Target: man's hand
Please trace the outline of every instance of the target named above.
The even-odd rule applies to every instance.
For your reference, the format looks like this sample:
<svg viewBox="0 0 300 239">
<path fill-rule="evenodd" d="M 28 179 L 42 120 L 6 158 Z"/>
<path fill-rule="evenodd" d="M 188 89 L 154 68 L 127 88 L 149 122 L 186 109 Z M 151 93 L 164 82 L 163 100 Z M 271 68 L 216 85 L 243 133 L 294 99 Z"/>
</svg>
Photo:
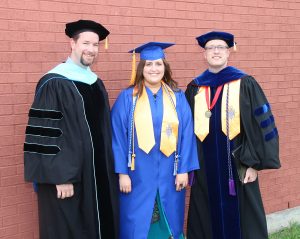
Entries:
<svg viewBox="0 0 300 239">
<path fill-rule="evenodd" d="M 73 184 L 59 184 L 61 185 L 56 185 L 57 193 L 57 198 L 64 199 L 70 197 L 72 197 L 74 194 L 74 189 Z"/>
<path fill-rule="evenodd" d="M 244 180 L 244 184 L 248 183 L 253 182 L 257 179 L 257 174 L 258 176 L 257 170 L 254 169 L 250 167 L 246 170 L 246 172 Z"/>
<path fill-rule="evenodd" d="M 119 174 L 119 179 L 120 191 L 123 193 L 130 193 L 131 191 L 131 181 L 130 177 L 126 174 Z"/>
</svg>

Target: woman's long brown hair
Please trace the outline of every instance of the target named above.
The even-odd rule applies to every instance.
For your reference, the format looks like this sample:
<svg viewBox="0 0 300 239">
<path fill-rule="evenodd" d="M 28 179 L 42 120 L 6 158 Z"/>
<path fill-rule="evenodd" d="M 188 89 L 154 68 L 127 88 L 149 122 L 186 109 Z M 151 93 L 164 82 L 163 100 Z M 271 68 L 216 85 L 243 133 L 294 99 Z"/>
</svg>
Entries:
<svg viewBox="0 0 300 239">
<path fill-rule="evenodd" d="M 143 71 L 146 61 L 147 60 L 140 60 L 140 61 L 137 67 L 136 76 L 134 83 L 134 86 L 137 86 L 138 90 L 136 93 L 139 95 L 141 95 L 143 91 L 143 87 L 144 81 Z M 177 91 L 178 89 L 178 83 L 172 79 L 172 72 L 169 63 L 164 59 L 162 59 L 165 67 L 165 70 L 164 75 L 162 80 L 174 91 Z"/>
</svg>

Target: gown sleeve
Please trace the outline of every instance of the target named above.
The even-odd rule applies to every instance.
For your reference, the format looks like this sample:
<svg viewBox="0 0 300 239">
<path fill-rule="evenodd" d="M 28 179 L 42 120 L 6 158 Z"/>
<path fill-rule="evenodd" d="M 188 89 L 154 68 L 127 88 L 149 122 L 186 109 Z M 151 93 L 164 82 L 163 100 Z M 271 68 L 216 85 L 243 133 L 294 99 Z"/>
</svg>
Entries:
<svg viewBox="0 0 300 239">
<path fill-rule="evenodd" d="M 273 114 L 272 115 L 271 107 L 263 91 L 254 78 L 250 76 L 242 77 L 241 85 L 240 100 L 242 132 L 241 143 L 240 160 L 245 164 L 258 170 L 267 169 L 275 169 L 280 167 L 279 154 L 279 138 Z"/>
<path fill-rule="evenodd" d="M 193 120 L 191 110 L 186 98 L 183 92 L 180 92 L 179 98 L 178 107 L 180 114 L 179 118 L 180 118 L 181 129 L 179 153 L 180 155 L 180 162 L 179 166 L 178 173 L 186 173 L 194 170 L 199 169 L 199 165 L 197 153 L 196 138 L 194 132 Z"/>
<path fill-rule="evenodd" d="M 195 90 L 196 88 L 192 86 L 192 83 L 189 83 L 185 92 L 185 95 L 188 102 L 190 106 L 191 111 L 192 109 L 192 114 L 194 114 L 193 110 L 194 108 L 194 102 Z"/>
<path fill-rule="evenodd" d="M 111 115 L 112 127 L 112 139 L 113 151 L 115 163 L 115 173 L 128 174 L 128 159 L 127 161 L 128 153 L 128 131 L 129 113 L 128 108 L 130 108 L 129 95 L 127 91 L 123 91 L 119 96 L 115 102 L 113 106 Z"/>
<path fill-rule="evenodd" d="M 26 128 L 26 136 L 24 146 L 24 158 L 25 180 L 30 182 L 54 184 L 73 183 L 81 181 L 82 162 L 87 157 L 92 157 L 91 142 L 89 131 L 85 117 L 84 109 L 82 100 L 71 81 L 63 79 L 63 80 L 56 76 L 51 77 L 46 75 L 40 81 L 37 87 L 36 94 L 32 105 L 29 111 L 29 117 L 28 124 Z"/>
</svg>

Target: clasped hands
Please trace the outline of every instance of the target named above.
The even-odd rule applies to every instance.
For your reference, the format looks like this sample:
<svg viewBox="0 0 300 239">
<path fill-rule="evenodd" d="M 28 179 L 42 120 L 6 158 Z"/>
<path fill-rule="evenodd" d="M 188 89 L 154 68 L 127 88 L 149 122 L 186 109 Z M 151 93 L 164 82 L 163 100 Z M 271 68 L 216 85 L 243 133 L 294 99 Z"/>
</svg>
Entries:
<svg viewBox="0 0 300 239">
<path fill-rule="evenodd" d="M 123 193 L 130 193 L 132 189 L 131 180 L 128 174 L 119 174 L 119 179 L 120 191 Z M 188 184 L 188 173 L 183 173 L 181 174 L 177 174 L 175 179 L 175 183 L 176 191 L 180 191 L 185 188 Z"/>
</svg>

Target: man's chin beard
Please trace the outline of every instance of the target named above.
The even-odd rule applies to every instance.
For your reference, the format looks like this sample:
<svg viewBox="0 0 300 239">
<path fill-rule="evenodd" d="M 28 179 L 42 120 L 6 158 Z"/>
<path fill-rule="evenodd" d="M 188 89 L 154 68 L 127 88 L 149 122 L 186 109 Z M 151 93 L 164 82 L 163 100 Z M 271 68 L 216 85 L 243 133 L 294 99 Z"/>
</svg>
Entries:
<svg viewBox="0 0 300 239">
<path fill-rule="evenodd" d="M 92 63 L 89 64 L 82 61 L 81 60 L 81 64 L 86 67 L 89 67 Z"/>
<path fill-rule="evenodd" d="M 81 57 L 80 62 L 82 65 L 87 67 L 93 64 L 94 62 L 94 60 L 90 62 L 86 62 L 83 58 L 84 57 Z"/>
</svg>

